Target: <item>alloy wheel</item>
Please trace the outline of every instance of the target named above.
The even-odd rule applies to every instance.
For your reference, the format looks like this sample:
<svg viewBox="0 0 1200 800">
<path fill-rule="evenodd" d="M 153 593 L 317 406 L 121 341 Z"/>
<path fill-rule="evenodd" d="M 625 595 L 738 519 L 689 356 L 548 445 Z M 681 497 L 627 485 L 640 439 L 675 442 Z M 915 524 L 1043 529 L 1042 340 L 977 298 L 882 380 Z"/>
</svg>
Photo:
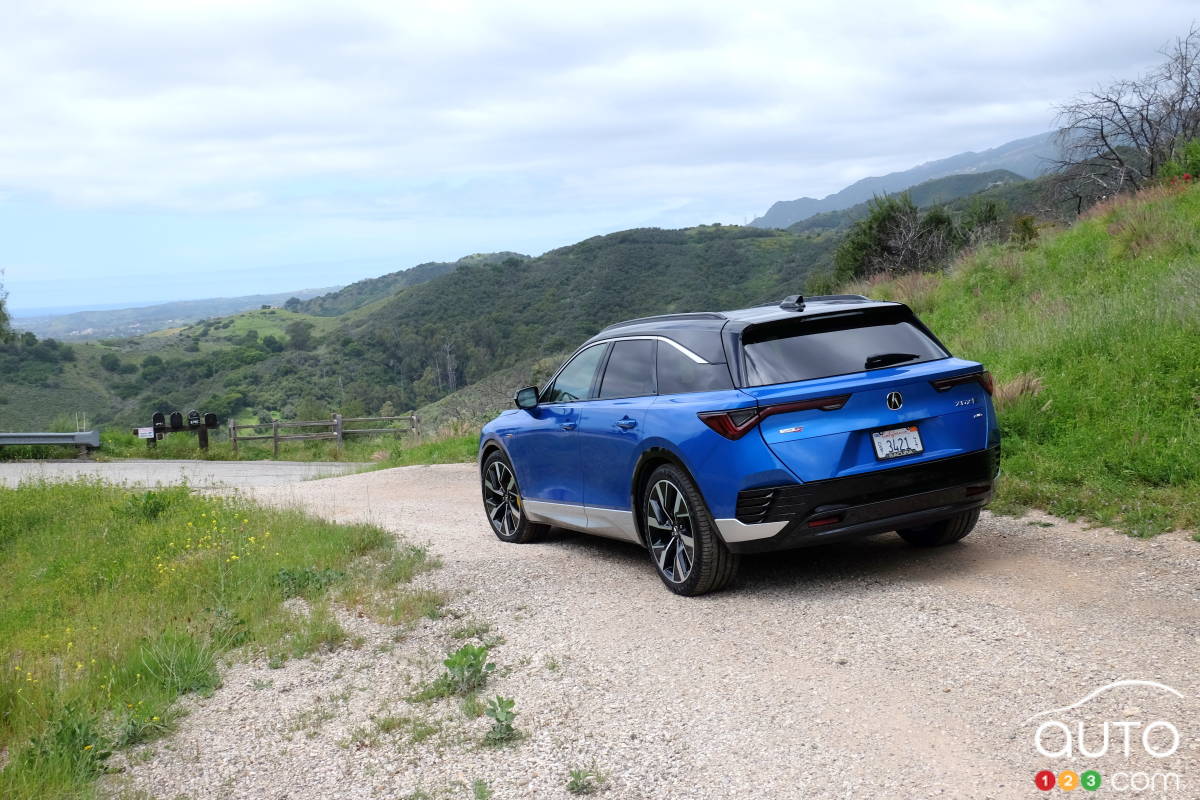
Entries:
<svg viewBox="0 0 1200 800">
<path fill-rule="evenodd" d="M 515 478 L 510 468 L 502 460 L 494 460 L 488 468 L 483 480 L 485 508 L 491 524 L 495 531 L 505 537 L 510 537 L 515 534 L 520 522 L 520 496 Z"/>
<path fill-rule="evenodd" d="M 681 490 L 670 480 L 660 480 L 652 486 L 646 501 L 646 527 L 651 554 L 661 573 L 674 584 L 686 581 L 692 570 L 695 556 L 695 540 L 692 527 L 693 523 L 691 511 Z"/>
</svg>

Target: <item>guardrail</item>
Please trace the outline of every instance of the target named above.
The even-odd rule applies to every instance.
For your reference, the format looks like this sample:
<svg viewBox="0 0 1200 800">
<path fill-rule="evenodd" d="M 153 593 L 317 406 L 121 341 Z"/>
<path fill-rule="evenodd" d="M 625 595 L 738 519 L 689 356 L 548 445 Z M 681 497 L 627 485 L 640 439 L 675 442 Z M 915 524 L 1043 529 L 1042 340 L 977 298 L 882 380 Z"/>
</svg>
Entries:
<svg viewBox="0 0 1200 800">
<path fill-rule="evenodd" d="M 417 434 L 417 419 L 416 415 L 398 416 L 346 418 L 336 414 L 330 420 L 310 421 L 285 421 L 277 420 L 270 423 L 242 424 L 229 423 L 228 431 L 233 453 L 237 454 L 239 441 L 272 441 L 274 459 L 279 457 L 279 442 L 284 441 L 311 440 L 335 440 L 339 450 L 343 447 L 345 435 L 376 435 L 391 434 L 397 436 L 407 433 Z M 408 427 L 346 428 L 346 423 L 354 424 L 388 422 L 407 421 Z M 327 428 L 330 430 L 308 433 L 280 433 L 280 431 L 299 428 Z M 270 429 L 272 433 L 265 435 L 241 435 L 240 430 L 253 430 Z"/>
<path fill-rule="evenodd" d="M 78 446 L 82 455 L 89 448 L 98 448 L 100 444 L 100 435 L 97 430 L 90 431 L 69 433 L 57 432 L 0 433 L 0 446 L 11 445 L 55 445 Z"/>
</svg>

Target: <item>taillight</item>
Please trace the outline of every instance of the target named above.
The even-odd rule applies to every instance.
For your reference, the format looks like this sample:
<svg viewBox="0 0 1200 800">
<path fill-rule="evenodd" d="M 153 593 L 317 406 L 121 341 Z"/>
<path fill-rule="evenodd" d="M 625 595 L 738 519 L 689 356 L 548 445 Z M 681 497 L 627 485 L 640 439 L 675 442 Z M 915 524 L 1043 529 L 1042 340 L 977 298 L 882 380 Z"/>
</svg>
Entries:
<svg viewBox="0 0 1200 800">
<path fill-rule="evenodd" d="M 943 392 L 955 386 L 973 382 L 978 382 L 989 395 L 993 394 L 994 388 L 994 382 L 991 373 L 986 371 L 948 378 L 939 379 L 931 381 L 931 385 L 939 392 Z"/>
<path fill-rule="evenodd" d="M 739 439 L 765 418 L 776 414 L 806 410 L 815 410 L 832 411 L 842 408 L 851 395 L 847 394 L 794 402 L 778 404 L 762 407 L 737 409 L 722 411 L 701 412 L 697 416 L 712 430 L 729 439 Z"/>
</svg>

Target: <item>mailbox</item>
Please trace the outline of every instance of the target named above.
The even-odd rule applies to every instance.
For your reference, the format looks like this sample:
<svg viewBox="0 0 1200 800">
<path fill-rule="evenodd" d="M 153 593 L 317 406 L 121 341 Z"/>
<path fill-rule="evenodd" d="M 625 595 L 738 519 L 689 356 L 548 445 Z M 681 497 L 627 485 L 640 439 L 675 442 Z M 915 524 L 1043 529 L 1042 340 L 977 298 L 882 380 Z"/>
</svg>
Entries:
<svg viewBox="0 0 1200 800">
<path fill-rule="evenodd" d="M 216 428 L 218 425 L 217 414 L 210 412 L 205 414 L 204 415 L 204 426 L 207 428 Z"/>
<path fill-rule="evenodd" d="M 171 413 L 169 418 L 170 426 L 173 430 L 178 430 L 183 429 L 183 416 L 180 412 L 176 411 Z"/>
<path fill-rule="evenodd" d="M 166 422 L 164 414 L 161 412 L 155 412 L 152 417 L 152 427 L 157 428 L 165 427 Z"/>
<path fill-rule="evenodd" d="M 201 416 L 199 412 L 193 409 L 187 413 L 187 423 L 190 428 L 198 428 L 201 424 Z"/>
</svg>

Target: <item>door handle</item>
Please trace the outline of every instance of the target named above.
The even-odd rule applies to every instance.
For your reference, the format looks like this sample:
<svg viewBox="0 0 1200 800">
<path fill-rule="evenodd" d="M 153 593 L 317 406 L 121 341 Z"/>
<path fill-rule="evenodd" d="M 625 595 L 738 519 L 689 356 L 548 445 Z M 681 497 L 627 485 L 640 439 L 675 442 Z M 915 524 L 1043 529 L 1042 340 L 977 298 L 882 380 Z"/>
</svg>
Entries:
<svg viewBox="0 0 1200 800">
<path fill-rule="evenodd" d="M 617 427 L 628 430 L 637 426 L 637 420 L 625 417 L 615 423 Z"/>
<path fill-rule="evenodd" d="M 561 429 L 567 431 L 573 431 L 576 427 L 576 423 L 570 422 L 565 423 L 561 423 L 560 426 Z"/>
</svg>

